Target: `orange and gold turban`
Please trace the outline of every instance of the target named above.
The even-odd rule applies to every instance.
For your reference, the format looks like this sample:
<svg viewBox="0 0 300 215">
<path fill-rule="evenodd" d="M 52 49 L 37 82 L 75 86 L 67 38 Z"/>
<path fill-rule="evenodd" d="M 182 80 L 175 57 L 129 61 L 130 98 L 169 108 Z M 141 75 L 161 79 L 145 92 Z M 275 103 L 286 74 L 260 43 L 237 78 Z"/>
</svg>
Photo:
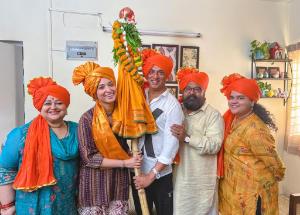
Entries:
<svg viewBox="0 0 300 215">
<path fill-rule="evenodd" d="M 99 83 L 101 79 L 102 78 L 106 78 L 110 80 L 115 84 L 116 84 L 114 73 L 112 69 L 108 67 L 102 67 L 99 65 L 93 62 L 86 62 L 86 63 L 79 66 L 74 69 L 72 80 L 75 85 L 82 83 L 84 87 L 85 92 L 95 100 L 97 100 L 97 96 L 96 94 Z"/>
<path fill-rule="evenodd" d="M 102 67 L 94 62 L 88 62 L 79 66 L 74 69 L 72 79 L 74 84 L 77 85 L 81 83 L 83 84 L 85 92 L 93 98 L 97 102 L 94 108 L 92 126 L 92 133 L 95 144 L 97 148 L 103 157 L 111 159 L 119 159 L 123 160 L 129 158 L 129 155 L 125 152 L 121 146 L 113 133 L 111 128 L 105 111 L 97 97 L 97 89 L 100 82 L 102 78 L 106 78 L 114 82 L 114 86 L 116 83 L 114 73 L 112 69 L 108 67 Z M 115 104 L 111 104 L 112 106 Z"/>
<path fill-rule="evenodd" d="M 165 73 L 167 79 L 171 73 L 173 67 L 173 63 L 171 59 L 168 57 L 163 55 L 152 49 L 144 49 L 142 52 L 143 65 L 142 69 L 145 76 L 146 77 L 147 77 L 149 72 L 152 68 L 153 66 L 157 66 L 163 70 Z"/>
<path fill-rule="evenodd" d="M 224 77 L 222 81 L 223 89 L 222 87 L 221 92 L 228 98 L 229 98 L 232 91 L 235 91 L 240 93 L 246 96 L 251 100 L 255 102 L 257 102 L 261 96 L 261 92 L 259 87 L 256 81 L 255 80 L 244 77 L 237 73 L 233 73 L 233 74 Z"/>
<path fill-rule="evenodd" d="M 24 190 L 30 192 L 44 186 L 48 186 L 56 183 L 53 171 L 53 162 L 50 141 L 49 125 L 46 120 L 39 114 L 30 124 L 26 137 L 25 142 L 23 159 L 21 165 L 13 185 L 14 189 Z M 70 93 L 63 87 L 58 85 L 50 78 L 39 77 L 34 79 L 27 85 L 29 94 L 33 96 L 33 103 L 36 109 L 40 111 L 47 97 L 50 95 L 60 100 L 67 106 L 70 104 Z"/>
<path fill-rule="evenodd" d="M 199 85 L 200 85 L 202 89 L 206 90 L 208 86 L 209 80 L 209 78 L 207 74 L 203 72 L 199 72 L 198 69 L 194 68 L 181 68 L 177 73 L 177 79 L 179 86 L 180 90 L 184 90 L 188 84 L 190 82 L 194 82 Z"/>
</svg>

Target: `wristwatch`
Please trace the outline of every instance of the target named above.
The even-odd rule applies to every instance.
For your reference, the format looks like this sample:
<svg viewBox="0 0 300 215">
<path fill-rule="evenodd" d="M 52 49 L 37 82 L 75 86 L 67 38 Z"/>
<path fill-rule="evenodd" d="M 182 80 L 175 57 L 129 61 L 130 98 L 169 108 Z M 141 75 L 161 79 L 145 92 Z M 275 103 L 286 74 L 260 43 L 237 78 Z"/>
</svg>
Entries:
<svg viewBox="0 0 300 215">
<path fill-rule="evenodd" d="M 184 140 L 185 143 L 189 143 L 190 141 L 190 137 L 188 136 L 186 136 Z"/>
<path fill-rule="evenodd" d="M 152 171 L 155 175 L 156 179 L 159 179 L 161 176 L 159 172 L 154 168 L 153 167 Z"/>
</svg>

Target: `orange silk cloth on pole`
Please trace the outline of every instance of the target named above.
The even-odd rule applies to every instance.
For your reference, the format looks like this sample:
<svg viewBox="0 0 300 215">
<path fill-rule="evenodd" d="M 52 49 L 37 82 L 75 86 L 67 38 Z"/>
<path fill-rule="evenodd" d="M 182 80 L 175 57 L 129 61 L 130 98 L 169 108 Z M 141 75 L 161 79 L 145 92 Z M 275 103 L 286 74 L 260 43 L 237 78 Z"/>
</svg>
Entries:
<svg viewBox="0 0 300 215">
<path fill-rule="evenodd" d="M 146 102 L 143 91 L 136 81 L 132 79 L 131 74 L 125 71 L 123 66 L 119 65 L 118 77 L 117 90 L 117 101 L 113 115 L 113 125 L 112 130 L 119 136 L 127 138 L 136 138 L 140 137 L 146 133 L 148 134 L 152 134 L 157 132 L 156 124 L 150 109 Z"/>
</svg>

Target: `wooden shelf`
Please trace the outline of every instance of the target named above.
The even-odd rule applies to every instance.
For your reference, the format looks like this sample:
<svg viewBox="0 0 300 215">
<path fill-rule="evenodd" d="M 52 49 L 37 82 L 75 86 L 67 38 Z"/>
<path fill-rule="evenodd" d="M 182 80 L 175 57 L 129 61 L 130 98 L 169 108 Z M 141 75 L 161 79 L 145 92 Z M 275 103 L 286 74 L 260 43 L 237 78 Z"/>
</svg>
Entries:
<svg viewBox="0 0 300 215">
<path fill-rule="evenodd" d="M 284 97 L 259 97 L 262 99 L 287 99 Z"/>
<path fill-rule="evenodd" d="M 290 78 L 253 78 L 256 80 L 293 80 Z"/>
<path fill-rule="evenodd" d="M 253 59 L 254 62 L 292 62 L 292 60 L 290 59 Z"/>
</svg>

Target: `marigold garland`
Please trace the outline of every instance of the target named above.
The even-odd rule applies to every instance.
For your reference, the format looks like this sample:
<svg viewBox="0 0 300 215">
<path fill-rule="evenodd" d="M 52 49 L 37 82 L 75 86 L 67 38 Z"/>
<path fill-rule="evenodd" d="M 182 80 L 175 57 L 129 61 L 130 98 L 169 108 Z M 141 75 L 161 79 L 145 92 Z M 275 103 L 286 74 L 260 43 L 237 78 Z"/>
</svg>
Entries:
<svg viewBox="0 0 300 215">
<path fill-rule="evenodd" d="M 132 77 L 139 85 L 143 85 L 144 81 L 144 77 L 142 71 L 142 66 L 143 62 L 141 56 L 141 51 L 140 49 L 141 45 L 141 41 L 139 32 L 138 32 L 134 23 L 128 23 L 125 19 L 123 23 L 122 21 L 116 20 L 113 25 L 112 36 L 114 42 L 114 46 L 113 51 L 114 57 L 113 55 L 115 65 L 118 64 L 122 67 L 124 71 L 129 72 Z"/>
</svg>

